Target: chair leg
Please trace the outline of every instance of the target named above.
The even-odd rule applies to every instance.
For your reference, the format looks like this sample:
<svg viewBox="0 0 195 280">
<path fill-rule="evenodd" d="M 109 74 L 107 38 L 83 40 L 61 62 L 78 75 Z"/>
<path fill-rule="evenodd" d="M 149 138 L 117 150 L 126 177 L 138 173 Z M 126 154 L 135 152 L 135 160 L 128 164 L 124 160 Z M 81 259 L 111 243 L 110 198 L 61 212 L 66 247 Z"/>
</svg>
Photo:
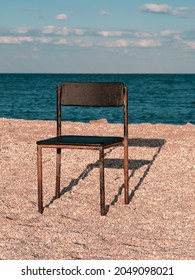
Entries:
<svg viewBox="0 0 195 280">
<path fill-rule="evenodd" d="M 100 169 L 100 213 L 102 216 L 106 214 L 105 211 L 105 194 L 104 177 L 104 149 L 102 148 L 99 152 Z"/>
<path fill-rule="evenodd" d="M 58 198 L 60 197 L 60 184 L 61 168 L 61 148 L 57 148 L 56 159 L 56 191 L 55 195 L 57 199 Z"/>
<path fill-rule="evenodd" d="M 43 213 L 43 199 L 42 182 L 42 149 L 38 144 L 37 149 L 37 164 L 38 180 L 38 211 L 41 213 Z"/>
<path fill-rule="evenodd" d="M 124 146 L 124 198 L 125 204 L 128 204 L 129 202 L 129 189 L 128 174 L 128 141 L 129 140 L 125 141 Z"/>
</svg>

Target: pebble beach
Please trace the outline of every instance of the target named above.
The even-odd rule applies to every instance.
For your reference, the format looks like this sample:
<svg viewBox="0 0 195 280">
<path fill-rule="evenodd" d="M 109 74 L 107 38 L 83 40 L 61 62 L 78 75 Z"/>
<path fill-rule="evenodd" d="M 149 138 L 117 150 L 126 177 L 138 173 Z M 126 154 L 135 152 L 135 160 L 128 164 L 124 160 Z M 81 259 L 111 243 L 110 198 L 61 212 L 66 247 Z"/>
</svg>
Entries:
<svg viewBox="0 0 195 280">
<path fill-rule="evenodd" d="M 129 205 L 124 205 L 123 180 L 123 148 L 119 147 L 107 149 L 105 159 L 105 178 L 106 200 L 108 211 L 107 216 L 100 216 L 99 201 L 99 185 L 98 152 L 82 150 L 63 150 L 62 157 L 61 197 L 54 201 L 55 187 L 55 150 L 43 149 L 43 170 L 44 210 L 43 214 L 38 214 L 37 194 L 36 140 L 56 136 L 56 121 L 40 121 L 8 119 L 0 118 L 0 187 L 1 191 L 0 202 L 0 259 L 4 260 L 77 259 L 105 259 L 109 260 L 142 259 L 173 259 L 178 260 L 195 259 L 195 126 L 190 123 L 183 125 L 157 124 L 144 123 L 138 124 L 129 124 Z M 62 126 L 63 134 L 98 135 L 111 135 L 122 136 L 123 124 L 110 124 L 105 119 L 88 123 L 80 123 L 64 122 Z"/>
</svg>

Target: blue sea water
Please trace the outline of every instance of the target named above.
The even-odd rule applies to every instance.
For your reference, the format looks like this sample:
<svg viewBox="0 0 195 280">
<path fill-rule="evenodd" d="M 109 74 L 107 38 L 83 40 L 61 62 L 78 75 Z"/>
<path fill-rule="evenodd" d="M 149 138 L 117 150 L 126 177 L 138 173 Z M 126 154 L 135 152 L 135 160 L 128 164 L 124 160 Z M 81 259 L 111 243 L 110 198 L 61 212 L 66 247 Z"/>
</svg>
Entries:
<svg viewBox="0 0 195 280">
<path fill-rule="evenodd" d="M 130 123 L 157 123 L 184 124 L 188 122 L 195 124 L 195 74 L 0 74 L 0 118 L 11 118 L 35 120 L 52 120 L 56 119 L 56 86 L 65 81 L 88 81 L 92 82 L 99 81 L 107 82 L 118 81 L 123 82 L 129 88 L 129 114 L 128 118 Z M 93 119 L 98 119 L 103 117 L 107 118 L 110 123 L 116 123 L 124 121 L 120 116 L 121 108 L 87 108 L 63 107 L 63 120 L 72 121 L 78 121 L 87 122 Z"/>
</svg>

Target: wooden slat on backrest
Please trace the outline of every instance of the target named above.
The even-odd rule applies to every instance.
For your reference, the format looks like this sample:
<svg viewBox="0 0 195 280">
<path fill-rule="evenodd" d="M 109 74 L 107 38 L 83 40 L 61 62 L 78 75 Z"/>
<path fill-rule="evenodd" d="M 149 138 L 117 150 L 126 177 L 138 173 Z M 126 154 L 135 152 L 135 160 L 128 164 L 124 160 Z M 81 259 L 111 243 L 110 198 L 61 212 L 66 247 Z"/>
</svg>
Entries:
<svg viewBox="0 0 195 280">
<path fill-rule="evenodd" d="M 61 105 L 78 106 L 94 106 L 113 107 L 122 106 L 124 102 L 124 96 L 123 98 L 124 88 L 124 84 L 117 82 L 81 82 L 66 82 L 61 85 Z"/>
</svg>

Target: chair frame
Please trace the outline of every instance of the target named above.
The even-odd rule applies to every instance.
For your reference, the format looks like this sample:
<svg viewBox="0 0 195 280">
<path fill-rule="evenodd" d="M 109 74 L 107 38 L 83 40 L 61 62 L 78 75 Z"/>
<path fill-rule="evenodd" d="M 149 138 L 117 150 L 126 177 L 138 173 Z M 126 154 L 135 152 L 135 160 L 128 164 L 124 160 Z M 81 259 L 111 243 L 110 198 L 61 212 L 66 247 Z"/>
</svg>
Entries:
<svg viewBox="0 0 195 280">
<path fill-rule="evenodd" d="M 99 150 L 99 161 L 100 183 L 100 212 L 101 216 L 106 215 L 105 198 L 105 194 L 104 157 L 104 150 L 111 147 L 118 146 L 122 144 L 124 147 L 124 203 L 127 204 L 129 203 L 129 195 L 128 172 L 128 88 L 124 86 L 123 89 L 123 102 L 122 107 L 123 105 L 124 121 L 124 137 L 121 138 L 122 140 L 115 143 L 103 145 L 76 145 L 70 144 L 66 145 L 60 144 L 49 144 L 45 145 L 37 143 L 37 167 L 38 189 L 38 211 L 43 214 L 43 197 L 42 170 L 43 172 L 42 163 L 42 148 L 56 148 L 56 182 L 55 197 L 56 199 L 60 197 L 60 188 L 61 166 L 61 149 L 80 149 Z M 62 84 L 56 88 L 57 96 L 57 137 L 61 135 L 62 128 L 61 111 L 61 105 L 62 107 L 61 100 Z"/>
</svg>

